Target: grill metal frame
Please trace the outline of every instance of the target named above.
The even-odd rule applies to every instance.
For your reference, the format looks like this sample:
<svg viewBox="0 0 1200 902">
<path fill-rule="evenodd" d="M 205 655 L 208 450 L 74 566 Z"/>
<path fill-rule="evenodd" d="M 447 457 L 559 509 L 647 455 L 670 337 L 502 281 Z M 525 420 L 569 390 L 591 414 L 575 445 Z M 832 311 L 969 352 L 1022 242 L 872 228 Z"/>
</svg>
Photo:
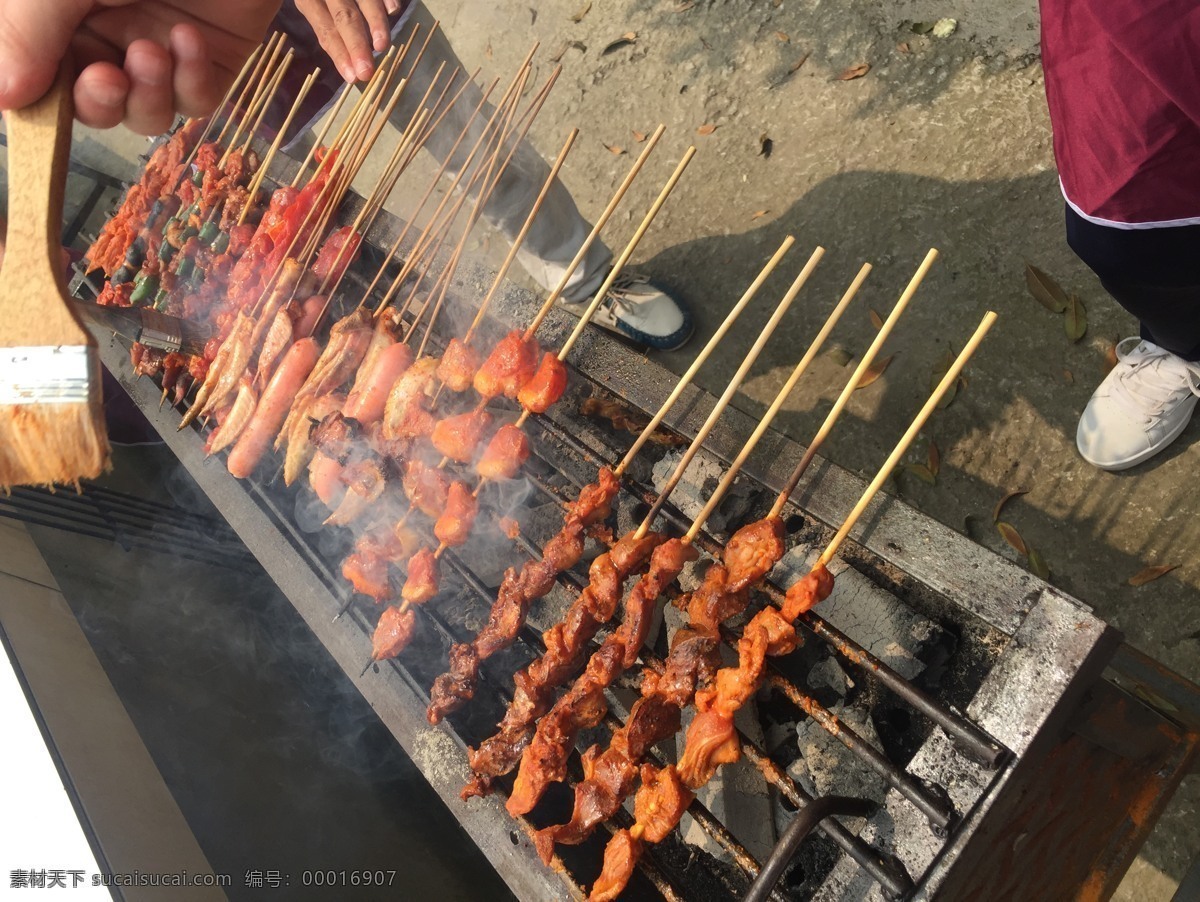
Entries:
<svg viewBox="0 0 1200 902">
<path fill-rule="evenodd" d="M 878 898 L 881 879 L 896 894 L 931 900 L 960 877 L 955 864 L 972 858 L 971 839 L 987 829 L 990 817 L 1004 818 L 1004 793 L 1036 768 L 1056 732 L 1069 722 L 1112 658 L 1121 638 L 1084 605 L 896 499 L 881 496 L 854 531 L 843 555 L 853 566 L 898 589 L 905 598 L 934 611 L 947 610 L 1006 641 L 963 716 L 896 677 L 814 612 L 804 620 L 808 633 L 837 649 L 843 660 L 897 692 L 919 712 L 947 729 L 934 729 L 907 768 L 910 786 L 892 790 L 863 832 L 887 845 L 890 836 L 911 832 L 898 863 L 878 854 L 874 878 L 849 856 L 842 857 L 817 897 L 833 899 L 868 887 Z M 132 378 L 125 345 L 108 335 L 97 335 L 104 363 L 368 701 L 519 898 L 579 897 L 583 890 L 566 869 L 546 869 L 497 796 L 462 804 L 457 793 L 469 776 L 463 741 L 453 729 L 430 727 L 423 716 L 428 692 L 399 661 L 362 674 L 372 624 L 358 611 L 335 622 L 348 594 L 338 574 L 283 508 L 271 484 L 234 481 L 219 459 L 206 460 L 194 431 L 177 432 L 179 412 L 159 407 L 159 390 L 151 381 Z M 572 359 L 587 361 L 587 378 L 643 410 L 653 410 L 676 381 L 672 374 L 596 330 L 586 331 Z M 816 533 L 829 537 L 866 483 L 819 456 L 793 496 L 792 507 Z M 575 462 L 612 462 L 616 449 L 601 431 L 561 404 L 538 424 Z M 776 492 L 804 448 L 772 431 L 745 466 L 747 477 Z M 729 409 L 709 438 L 704 455 L 730 461 L 756 421 L 736 409 Z M 529 321 L 538 304 L 528 292 L 506 285 L 488 319 L 491 326 Z M 664 425 L 693 436 L 715 399 L 691 386 Z M 707 832 L 729 852 L 749 882 L 758 864 L 714 818 Z M 554 310 L 538 336 L 549 347 L 563 339 L 574 321 Z M 645 857 L 644 873 L 665 899 L 682 898 L 669 877 Z M 469 267 L 456 280 L 460 294 L 473 294 L 490 281 L 490 274 Z M 400 224 L 385 213 L 367 238 L 376 246 L 389 245 Z M 829 818 L 820 826 L 845 848 L 862 845 L 841 823 Z M 803 692 L 775 673 L 771 682 L 820 721 L 821 710 L 805 705 Z M 795 804 L 813 800 L 779 771 L 774 788 Z M 945 784 L 949 774 L 956 778 L 944 787 L 956 818 L 920 781 Z M 1179 775 L 1195 751 L 1194 732 L 1191 744 L 1172 748 Z M 770 780 L 771 761 L 761 749 L 747 748 L 749 759 L 759 758 Z M 451 626 L 438 621 L 435 602 L 428 620 L 445 636 L 454 636 Z M 447 560 L 469 582 L 471 572 L 448 553 Z M 522 640 L 535 644 L 537 630 L 527 627 Z M 712 550 L 719 540 L 707 535 L 700 544 Z M 348 221 L 358 204 L 350 203 L 342 215 Z M 905 773 L 884 759 L 877 767 Z M 740 883 L 736 879 L 725 888 L 736 896 Z"/>
</svg>

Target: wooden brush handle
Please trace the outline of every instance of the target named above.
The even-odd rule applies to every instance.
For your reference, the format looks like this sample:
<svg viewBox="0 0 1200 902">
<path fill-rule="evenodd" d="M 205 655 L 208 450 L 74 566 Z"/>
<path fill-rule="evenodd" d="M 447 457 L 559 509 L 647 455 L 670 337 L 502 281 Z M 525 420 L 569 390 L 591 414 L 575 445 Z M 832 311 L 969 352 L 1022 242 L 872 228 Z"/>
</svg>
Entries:
<svg viewBox="0 0 1200 902">
<path fill-rule="evenodd" d="M 8 221 L 4 263 L 0 273 L 0 346 L 78 345 L 92 342 L 89 335 L 65 302 L 66 288 L 60 237 L 66 176 L 69 158 L 73 114 L 72 97 L 73 83 L 71 63 L 64 60 L 50 89 L 42 98 L 26 108 L 6 113 L 8 152 Z"/>
</svg>

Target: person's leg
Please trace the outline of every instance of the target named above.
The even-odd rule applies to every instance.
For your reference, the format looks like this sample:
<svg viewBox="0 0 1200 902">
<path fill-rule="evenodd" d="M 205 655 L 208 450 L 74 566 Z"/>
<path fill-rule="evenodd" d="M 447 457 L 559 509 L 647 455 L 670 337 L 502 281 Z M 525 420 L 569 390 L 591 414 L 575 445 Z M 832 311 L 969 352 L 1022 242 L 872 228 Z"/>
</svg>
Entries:
<svg viewBox="0 0 1200 902">
<path fill-rule="evenodd" d="M 1140 320 L 1142 340 L 1128 339 L 1118 344 L 1118 363 L 1094 393 L 1082 415 L 1077 432 L 1077 445 L 1083 457 L 1101 469 L 1121 470 L 1149 459 L 1175 440 L 1187 425 L 1200 397 L 1200 277 L 1200 256 L 1194 251 L 1200 244 L 1200 226 L 1129 230 L 1102 226 L 1085 220 L 1067 206 L 1067 240 L 1074 251 L 1099 276 L 1104 287 L 1120 305 Z"/>
<path fill-rule="evenodd" d="M 556 178 L 518 254 L 518 261 L 536 282 L 548 290 L 557 285 L 591 229 L 563 184 Z M 483 213 L 491 224 L 511 241 L 518 234 L 549 173 L 549 166 L 526 140 L 519 147 L 491 195 Z M 414 70 L 406 60 L 404 72 L 410 81 L 390 120 L 402 130 L 417 112 L 417 106 L 443 62 L 443 85 L 455 67 L 459 67 L 459 83 L 472 72 L 460 60 L 440 27 L 433 35 L 426 53 Z M 424 146 L 439 163 L 444 162 L 483 94 L 479 86 L 470 85 Z M 612 254 L 600 239 L 595 240 L 568 283 L 563 298 L 570 301 L 588 298 L 600 285 L 611 266 Z M 485 126 L 492 108 L 490 101 L 476 118 L 447 166 L 450 173 L 458 173 Z M 421 26 L 417 44 L 422 45 L 436 22 L 423 3 L 415 2 L 408 20 Z M 500 84 L 489 100 L 498 100 L 504 83 Z"/>
<path fill-rule="evenodd" d="M 692 332 L 692 319 L 680 303 L 644 277 L 626 271 L 617 280 L 591 321 L 655 348 L 670 349 L 683 344 Z M 516 257 L 535 281 L 548 291 L 558 285 L 591 229 L 561 181 L 555 180 Z M 415 45 L 400 70 L 409 82 L 390 119 L 399 130 L 410 122 L 439 68 L 443 67 L 443 84 L 457 66 L 460 80 L 470 74 L 423 3 L 414 1 L 391 27 L 393 44 L 405 39 L 417 24 L 420 28 Z M 527 141 L 521 143 L 490 197 L 483 214 L 510 242 L 517 236 L 549 173 L 549 167 Z M 567 283 L 561 298 L 563 306 L 579 315 L 612 270 L 612 254 L 602 241 L 595 240 Z M 478 86 L 470 85 L 424 145 L 436 160 L 445 162 L 483 95 Z M 315 115 L 331 106 L 338 75 L 332 71 L 322 75 L 305 106 L 313 111 L 296 119 L 288 149 L 299 156 L 312 138 Z M 309 71 L 321 52 L 310 26 L 288 1 L 281 10 L 275 26 L 287 31 L 301 60 L 293 69 Z M 494 108 L 486 104 L 449 161 L 447 172 L 459 173 Z M 283 105 L 269 111 L 267 122 L 279 123 L 287 112 Z M 412 62 L 427 37 L 429 45 L 417 66 Z"/>
<path fill-rule="evenodd" d="M 1103 286 L 1120 305 L 1140 321 L 1142 337 L 1189 361 L 1200 359 L 1200 225 L 1150 229 L 1120 229 L 1098 225 L 1082 218 L 1068 206 L 1066 217 L 1067 240 L 1072 249 L 1099 277 Z"/>
</svg>

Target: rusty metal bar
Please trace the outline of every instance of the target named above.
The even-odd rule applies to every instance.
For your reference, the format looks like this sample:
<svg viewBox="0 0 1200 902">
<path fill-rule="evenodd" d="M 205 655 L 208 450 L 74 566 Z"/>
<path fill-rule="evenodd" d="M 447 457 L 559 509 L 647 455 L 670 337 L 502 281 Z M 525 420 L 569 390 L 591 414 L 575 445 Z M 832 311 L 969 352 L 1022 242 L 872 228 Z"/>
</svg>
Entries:
<svg viewBox="0 0 1200 902">
<path fill-rule="evenodd" d="M 764 902 L 782 877 L 800 844 L 821 821 L 832 816 L 866 816 L 874 806 L 862 799 L 836 796 L 818 798 L 800 810 L 789 825 L 742 902 Z"/>
<path fill-rule="evenodd" d="M 950 802 L 935 797 L 919 784 L 905 771 L 897 767 L 878 750 L 863 739 L 848 725 L 843 723 L 831 712 L 780 674 L 774 672 L 767 674 L 766 683 L 779 691 L 851 751 L 866 762 L 870 767 L 927 816 L 938 829 L 947 830 L 956 818 Z"/>
</svg>

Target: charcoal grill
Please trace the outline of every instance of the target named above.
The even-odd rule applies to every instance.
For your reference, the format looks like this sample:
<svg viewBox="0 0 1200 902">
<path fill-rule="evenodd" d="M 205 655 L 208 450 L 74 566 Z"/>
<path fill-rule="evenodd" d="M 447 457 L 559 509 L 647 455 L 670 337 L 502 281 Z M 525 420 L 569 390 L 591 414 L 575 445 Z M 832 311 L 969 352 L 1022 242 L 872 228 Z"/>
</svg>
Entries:
<svg viewBox="0 0 1200 902">
<path fill-rule="evenodd" d="M 753 898 L 874 899 L 993 899 L 1103 897 L 1112 891 L 1195 756 L 1200 724 L 1196 688 L 1131 651 L 1087 606 L 893 498 L 879 498 L 841 553 L 848 568 L 837 580 L 868 600 L 837 605 L 838 596 L 804 617 L 805 648 L 773 665 L 755 717 L 741 723 L 744 760 L 692 805 L 681 831 L 643 857 L 628 897 L 674 899 L 742 898 L 764 866 L 779 885 L 756 885 Z M 452 642 L 468 640 L 485 619 L 501 570 L 536 551 L 559 524 L 561 502 L 621 456 L 632 438 L 577 412 L 588 393 L 615 397 L 634 411 L 653 412 L 674 383 L 673 375 L 597 330 L 588 330 L 573 354 L 572 388 L 548 415 L 529 420 L 534 450 L 521 498 L 491 497 L 491 506 L 520 506 L 521 532 L 496 563 L 496 543 L 447 552 L 441 598 L 421 609 L 421 635 L 400 659 L 363 671 L 377 614 L 370 604 L 350 598 L 338 571 L 346 543 L 319 524 L 305 490 L 285 489 L 277 471 L 237 482 L 217 459 L 206 460 L 196 431 L 177 432 L 181 412 L 160 406 L 159 386 L 131 375 L 127 347 L 111 335 L 98 335 L 103 361 L 377 713 L 516 895 L 523 899 L 579 898 L 598 872 L 605 830 L 580 847 L 559 847 L 553 870 L 538 861 L 529 832 L 569 815 L 569 794 L 558 786 L 526 820 L 508 817 L 500 794 L 463 803 L 457 795 L 469 776 L 464 749 L 490 734 L 511 689 L 511 674 L 541 650 L 540 630 L 554 622 L 583 584 L 578 573 L 564 573 L 554 591 L 534 608 L 516 646 L 486 663 L 477 700 L 436 729 L 425 720 L 428 690 Z M 805 550 L 823 547 L 864 487 L 858 477 L 818 457 L 794 494 L 787 521 L 793 568 L 802 569 Z M 763 513 L 804 450 L 784 435 L 769 433 L 745 467 L 739 490 L 719 513 L 731 527 Z M 714 472 L 734 456 L 755 422 L 733 408 L 720 421 L 690 473 Z M 653 459 L 661 449 L 634 465 L 618 506 L 618 528 L 634 526 L 655 494 Z M 505 323 L 528 323 L 538 307 L 532 294 L 507 286 L 484 324 L 497 337 Z M 800 724 L 834 738 L 830 772 L 817 777 L 791 736 Z M 665 423 L 683 435 L 693 435 L 715 399 L 692 386 Z M 865 625 L 876 605 L 934 639 L 895 659 L 912 637 Z M 636 676 L 613 689 L 609 722 L 583 742 L 600 739 L 625 716 Z M 480 297 L 491 274 L 469 267 L 453 285 L 459 299 Z M 554 311 L 538 335 L 548 347 L 562 341 L 574 320 Z M 391 246 L 400 223 L 384 214 L 367 238 L 373 248 Z M 662 627 L 643 651 L 643 666 L 662 660 L 668 630 Z M 687 483 L 679 508 L 668 504 L 663 517 L 680 529 L 688 523 Z M 80 226 L 98 209 L 104 192 L 93 191 L 72 225 Z M 711 554 L 726 535 L 720 522 L 697 543 Z M 776 603 L 784 586 L 767 585 L 755 604 Z M 877 726 L 875 737 L 854 729 L 855 712 Z M 86 299 L 92 288 L 78 273 L 71 288 Z M 713 486 L 693 476 L 689 491 L 698 496 Z M 842 691 L 814 677 L 841 674 Z M 841 771 L 868 775 L 838 786 Z M 623 811 L 613 828 L 633 822 Z M 660 765 L 676 750 L 657 751 Z"/>
</svg>

